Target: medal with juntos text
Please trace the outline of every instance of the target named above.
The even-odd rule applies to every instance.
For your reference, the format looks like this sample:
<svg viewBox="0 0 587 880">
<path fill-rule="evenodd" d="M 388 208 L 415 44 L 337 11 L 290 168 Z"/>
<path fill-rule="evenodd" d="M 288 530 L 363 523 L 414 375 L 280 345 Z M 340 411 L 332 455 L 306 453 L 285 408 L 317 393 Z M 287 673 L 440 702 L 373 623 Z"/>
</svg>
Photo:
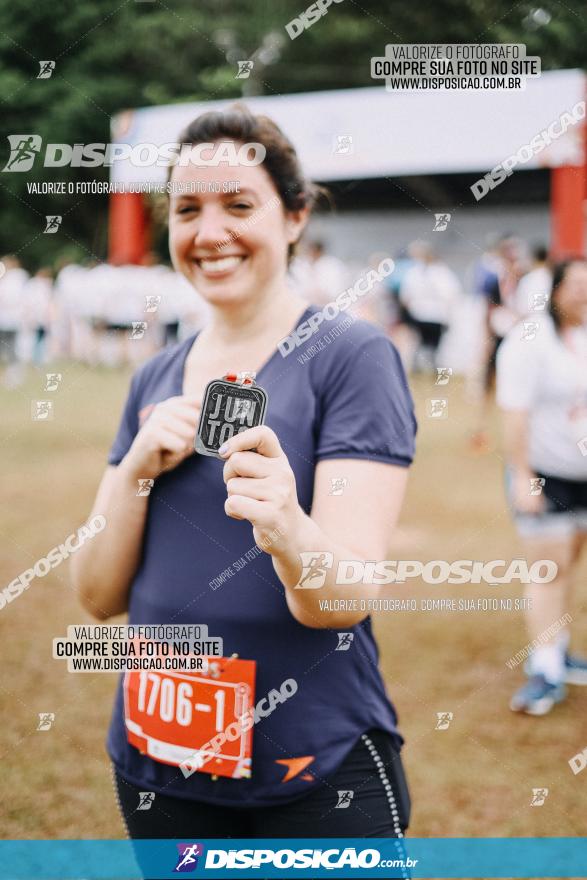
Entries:
<svg viewBox="0 0 587 880">
<path fill-rule="evenodd" d="M 206 387 L 195 443 L 195 448 L 198 453 L 220 458 L 218 451 L 223 444 L 236 434 L 263 424 L 268 398 L 266 391 L 255 383 L 255 373 L 251 372 L 226 374 L 222 379 L 212 380 Z"/>
</svg>

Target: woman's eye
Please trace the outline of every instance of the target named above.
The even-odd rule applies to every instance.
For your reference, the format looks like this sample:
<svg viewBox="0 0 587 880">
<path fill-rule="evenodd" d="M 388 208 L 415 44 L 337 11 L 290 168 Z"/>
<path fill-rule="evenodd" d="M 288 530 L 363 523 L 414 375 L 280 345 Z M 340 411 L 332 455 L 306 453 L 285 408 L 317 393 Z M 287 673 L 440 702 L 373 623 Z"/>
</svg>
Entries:
<svg viewBox="0 0 587 880">
<path fill-rule="evenodd" d="M 239 210 L 245 210 L 253 208 L 250 204 L 242 202 L 232 203 L 231 208 Z"/>
<path fill-rule="evenodd" d="M 190 205 L 192 206 L 185 206 L 178 208 L 177 213 L 182 215 L 190 213 L 197 211 L 197 210 L 196 206 Z"/>
</svg>

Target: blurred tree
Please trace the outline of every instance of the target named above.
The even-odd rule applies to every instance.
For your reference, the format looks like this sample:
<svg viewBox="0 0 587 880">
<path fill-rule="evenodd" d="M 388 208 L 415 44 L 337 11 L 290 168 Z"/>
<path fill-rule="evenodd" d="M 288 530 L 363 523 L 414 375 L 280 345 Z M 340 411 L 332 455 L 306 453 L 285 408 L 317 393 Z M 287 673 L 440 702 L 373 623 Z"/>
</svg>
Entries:
<svg viewBox="0 0 587 880">
<path fill-rule="evenodd" d="M 520 2 L 512 6 L 509 0 L 437 0 L 432 4 L 408 4 L 395 0 L 345 0 L 331 5 L 324 17 L 292 41 L 284 26 L 304 10 L 297 0 L 161 0 L 63 0 L 56 6 L 30 0 L 0 0 L 0 86 L 2 166 L 8 158 L 7 134 L 36 133 L 46 142 L 80 143 L 109 142 L 111 116 L 124 109 L 166 103 L 227 98 L 256 93 L 274 94 L 371 85 L 370 56 L 383 54 L 386 42 L 521 42 L 543 59 L 543 68 L 585 67 L 586 26 L 584 0 Z M 0 174 L 0 252 L 15 252 L 30 269 L 63 256 L 104 259 L 106 252 L 107 197 L 41 196 L 26 192 L 30 181 L 108 179 L 108 169 L 59 169 L 35 168 L 27 174 Z M 42 235 L 47 213 L 64 215 L 59 237 Z M 258 60 L 249 81 L 236 78 L 238 60 Z M 55 60 L 55 70 L 50 78 L 38 79 L 40 60 Z"/>
</svg>

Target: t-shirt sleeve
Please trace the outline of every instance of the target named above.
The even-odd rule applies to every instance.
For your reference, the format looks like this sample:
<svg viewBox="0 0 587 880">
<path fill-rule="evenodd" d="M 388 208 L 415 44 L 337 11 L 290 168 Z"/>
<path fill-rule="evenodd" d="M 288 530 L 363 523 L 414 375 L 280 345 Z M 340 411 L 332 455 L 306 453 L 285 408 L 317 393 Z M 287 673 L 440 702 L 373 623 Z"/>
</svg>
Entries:
<svg viewBox="0 0 587 880">
<path fill-rule="evenodd" d="M 506 410 L 529 410 L 533 405 L 537 390 L 538 377 L 539 373 L 537 368 L 539 340 L 522 340 L 520 334 L 520 326 L 518 325 L 511 330 L 498 349 L 496 361 L 496 398 L 498 406 Z"/>
<path fill-rule="evenodd" d="M 399 355 L 389 340 L 378 336 L 369 339 L 352 351 L 352 355 L 340 360 L 335 360 L 323 381 L 324 390 L 321 396 L 321 412 L 316 453 L 316 460 L 332 458 L 351 458 L 372 460 L 408 467 L 413 460 L 416 428 L 413 403 Z"/>
<path fill-rule="evenodd" d="M 139 381 L 138 374 L 135 375 L 131 381 L 128 395 L 123 410 L 116 436 L 110 450 L 108 457 L 108 463 L 111 465 L 118 465 L 122 460 L 128 451 L 139 429 L 138 419 L 139 401 L 138 389 Z"/>
</svg>

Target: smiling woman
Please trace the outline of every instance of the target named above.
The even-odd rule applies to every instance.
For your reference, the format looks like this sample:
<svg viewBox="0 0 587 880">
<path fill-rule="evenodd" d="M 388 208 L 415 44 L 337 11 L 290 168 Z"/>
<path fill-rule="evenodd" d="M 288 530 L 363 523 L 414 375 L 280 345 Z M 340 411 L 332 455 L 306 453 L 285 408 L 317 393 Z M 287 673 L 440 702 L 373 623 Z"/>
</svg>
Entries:
<svg viewBox="0 0 587 880">
<path fill-rule="evenodd" d="M 223 114 L 207 113 L 195 120 L 179 137 L 182 148 L 170 170 L 170 182 L 185 192 L 170 195 L 170 241 L 174 266 L 193 282 L 204 297 L 237 299 L 254 278 L 260 286 L 272 281 L 283 264 L 283 247 L 290 259 L 319 189 L 304 179 L 295 151 L 275 124 L 265 117 L 254 117 L 240 108 Z M 211 160 L 222 152 L 225 159 L 220 169 Z M 282 235 L 267 234 L 277 226 Z M 198 246 L 194 240 L 195 223 L 198 229 Z M 246 163 L 240 161 L 241 154 L 248 156 Z M 213 291 L 207 283 L 212 279 Z"/>
<path fill-rule="evenodd" d="M 208 157 L 220 144 L 231 143 L 238 159 L 240 145 L 258 143 L 265 151 L 261 165 L 174 163 L 169 179 L 195 191 L 169 194 L 169 244 L 174 266 L 210 304 L 211 320 L 200 332 L 149 361 L 136 373 L 94 508 L 107 516 L 107 530 L 79 552 L 74 576 L 87 608 L 101 619 L 128 610 L 130 624 L 205 623 L 212 637 L 222 638 L 226 656 L 214 661 L 211 676 L 178 674 L 173 681 L 153 673 L 145 712 L 136 709 L 136 683 L 130 673 L 119 688 L 108 741 L 125 819 L 132 837 L 191 837 L 196 826 L 201 837 L 402 837 L 408 824 L 410 805 L 399 752 L 403 741 L 377 665 L 378 655 L 365 602 L 347 605 L 348 588 L 336 582 L 339 559 L 383 559 L 400 510 L 414 446 L 415 424 L 411 399 L 398 355 L 382 331 L 358 320 L 334 334 L 344 316 L 325 317 L 320 326 L 333 340 L 308 363 L 282 356 L 277 343 L 318 312 L 289 289 L 288 261 L 304 228 L 318 190 L 303 176 L 294 148 L 272 121 L 239 108 L 200 116 L 182 133 L 183 155 Z M 215 379 L 256 372 L 257 390 L 267 394 L 265 421 L 228 436 L 215 457 L 194 453 L 194 438 L 206 387 Z M 296 686 L 292 698 L 233 739 L 222 736 L 255 705 L 255 695 L 277 692 L 289 680 Z M 190 724 L 175 723 L 168 702 L 180 685 L 194 699 Z M 136 810 L 140 790 L 158 793 L 153 810 Z M 339 791 L 354 792 L 351 804 L 336 812 Z M 197 770 L 184 778 L 182 762 L 197 754 Z M 361 598 L 376 599 L 379 586 L 362 584 Z M 343 474 L 346 488 L 341 496 L 329 490 Z M 151 492 L 136 494 L 137 482 L 151 482 Z M 308 576 L 322 560 L 318 585 Z M 225 401 L 218 401 L 218 422 L 224 423 Z"/>
</svg>

